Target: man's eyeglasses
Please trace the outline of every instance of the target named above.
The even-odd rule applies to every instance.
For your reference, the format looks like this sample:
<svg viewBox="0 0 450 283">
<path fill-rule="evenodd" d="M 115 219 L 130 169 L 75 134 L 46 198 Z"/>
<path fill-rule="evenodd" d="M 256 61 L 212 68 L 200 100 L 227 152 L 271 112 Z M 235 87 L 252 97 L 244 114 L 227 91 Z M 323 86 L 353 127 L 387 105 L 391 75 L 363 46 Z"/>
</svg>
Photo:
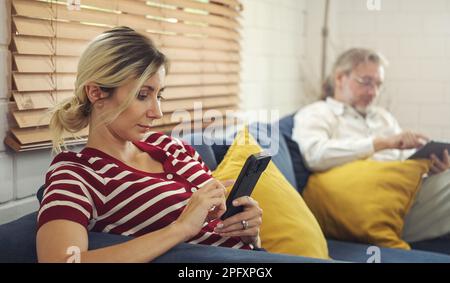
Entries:
<svg viewBox="0 0 450 283">
<path fill-rule="evenodd" d="M 373 79 L 365 77 L 360 77 L 355 75 L 351 77 L 360 85 L 367 88 L 371 87 L 375 88 L 378 92 L 382 92 L 384 90 L 384 86 L 382 82 L 373 80 Z"/>
</svg>

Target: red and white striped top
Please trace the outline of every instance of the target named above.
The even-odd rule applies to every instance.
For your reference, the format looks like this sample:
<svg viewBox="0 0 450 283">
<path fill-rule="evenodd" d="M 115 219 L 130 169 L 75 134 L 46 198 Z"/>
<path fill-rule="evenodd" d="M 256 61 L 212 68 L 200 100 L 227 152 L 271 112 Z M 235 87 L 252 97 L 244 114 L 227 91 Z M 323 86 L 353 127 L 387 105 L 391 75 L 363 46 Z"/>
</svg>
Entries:
<svg viewBox="0 0 450 283">
<path fill-rule="evenodd" d="M 158 133 L 153 133 L 144 141 L 135 143 L 141 150 L 146 152 L 153 158 L 161 162 L 165 173 L 148 173 L 130 167 L 111 156 L 99 150 L 91 148 L 85 148 L 80 153 L 72 152 L 62 152 L 55 157 L 46 175 L 46 186 L 38 215 L 38 229 L 44 224 L 52 220 L 64 219 L 76 222 L 84 226 L 87 230 L 101 232 L 133 236 L 139 236 L 163 228 L 177 219 L 182 212 L 193 192 L 199 189 L 211 179 L 211 172 L 204 163 L 198 153 L 190 146 L 177 139 Z M 252 249 L 249 245 L 243 243 L 239 237 L 222 237 L 213 231 L 219 219 L 205 224 L 200 233 L 187 242 L 192 243 L 246 249 Z"/>
</svg>

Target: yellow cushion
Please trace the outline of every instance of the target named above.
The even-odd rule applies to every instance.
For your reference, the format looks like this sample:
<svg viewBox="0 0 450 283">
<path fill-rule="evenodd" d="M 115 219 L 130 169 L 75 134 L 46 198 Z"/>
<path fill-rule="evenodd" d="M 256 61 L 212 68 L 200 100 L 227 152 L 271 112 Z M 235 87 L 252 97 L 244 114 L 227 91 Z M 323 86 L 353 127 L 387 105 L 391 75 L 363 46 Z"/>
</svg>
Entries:
<svg viewBox="0 0 450 283">
<path fill-rule="evenodd" d="M 318 223 L 298 192 L 293 188 L 274 164 L 271 161 L 270 164 L 261 176 L 251 196 L 258 202 L 263 211 L 263 224 L 261 225 L 260 234 L 262 243 L 262 247 L 271 252 L 305 256 L 319 258 L 328 258 L 328 250 L 326 241 Z M 227 152 L 223 160 L 212 174 L 215 178 L 222 181 L 237 178 L 248 156 L 263 151 L 246 128 L 238 133 L 233 143 Z"/>
<path fill-rule="evenodd" d="M 411 160 L 403 161 L 384 162 L 371 160 L 364 160 L 349 163 L 322 173 L 318 173 L 311 175 L 303 195 L 305 201 L 319 222 L 325 235 L 334 239 L 363 242 L 386 247 L 410 249 L 409 245 L 401 239 L 405 216 L 409 210 L 420 186 L 423 174 L 428 171 L 429 164 L 426 160 L 416 161 Z"/>
</svg>

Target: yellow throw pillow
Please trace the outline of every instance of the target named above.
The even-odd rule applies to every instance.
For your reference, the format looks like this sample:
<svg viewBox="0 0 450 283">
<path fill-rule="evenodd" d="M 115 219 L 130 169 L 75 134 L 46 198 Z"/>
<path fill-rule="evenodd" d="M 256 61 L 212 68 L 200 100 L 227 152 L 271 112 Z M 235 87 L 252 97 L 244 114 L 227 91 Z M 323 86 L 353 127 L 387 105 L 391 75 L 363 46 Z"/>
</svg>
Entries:
<svg viewBox="0 0 450 283">
<path fill-rule="evenodd" d="M 267 168 L 263 173 L 253 191 L 251 197 L 258 201 L 259 205 L 263 210 L 263 222 L 260 229 L 260 234 L 262 243 L 262 247 L 271 252 L 305 256 L 310 257 L 328 259 L 328 254 L 327 243 L 318 223 L 299 194 L 285 178 L 274 164 L 271 161 Z M 223 160 L 212 174 L 215 178 L 222 181 L 237 178 L 248 156 L 263 151 L 246 128 L 238 133 L 233 143 L 227 152 Z"/>
<path fill-rule="evenodd" d="M 307 186 L 303 194 L 305 201 L 319 222 L 326 236 L 334 239 L 360 242 L 394 248 L 410 249 L 409 245 L 401 239 L 405 216 L 409 210 L 420 187 L 423 174 L 428 171 L 429 163 L 423 160 L 419 161 L 414 160 L 385 162 L 370 160 L 363 160 L 349 163 L 322 173 L 317 173 L 310 176 Z"/>
</svg>

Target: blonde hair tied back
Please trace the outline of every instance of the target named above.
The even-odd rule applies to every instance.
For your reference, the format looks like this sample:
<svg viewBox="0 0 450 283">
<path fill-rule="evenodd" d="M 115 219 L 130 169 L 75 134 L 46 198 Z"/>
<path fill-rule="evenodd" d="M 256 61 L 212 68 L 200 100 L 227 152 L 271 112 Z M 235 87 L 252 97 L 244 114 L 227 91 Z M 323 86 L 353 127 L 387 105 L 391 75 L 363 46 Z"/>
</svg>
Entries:
<svg viewBox="0 0 450 283">
<path fill-rule="evenodd" d="M 151 39 L 127 27 L 117 27 L 101 34 L 89 43 L 79 59 L 74 95 L 73 97 L 63 101 L 55 106 L 52 111 L 52 117 L 50 121 L 50 128 L 52 135 L 53 150 L 57 153 L 61 151 L 61 146 L 65 147 L 64 140 L 64 132 L 70 133 L 76 138 L 75 134 L 88 126 L 90 121 L 92 105 L 86 94 L 86 85 L 93 83 L 97 85 L 111 97 L 114 93 L 116 88 L 121 86 L 133 79 L 136 81 L 136 87 L 114 113 L 106 113 L 100 120 L 107 124 L 116 118 L 121 112 L 125 110 L 137 94 L 139 89 L 150 77 L 156 73 L 161 66 L 165 67 L 167 73 L 169 65 L 166 56 L 155 47 Z"/>
</svg>

